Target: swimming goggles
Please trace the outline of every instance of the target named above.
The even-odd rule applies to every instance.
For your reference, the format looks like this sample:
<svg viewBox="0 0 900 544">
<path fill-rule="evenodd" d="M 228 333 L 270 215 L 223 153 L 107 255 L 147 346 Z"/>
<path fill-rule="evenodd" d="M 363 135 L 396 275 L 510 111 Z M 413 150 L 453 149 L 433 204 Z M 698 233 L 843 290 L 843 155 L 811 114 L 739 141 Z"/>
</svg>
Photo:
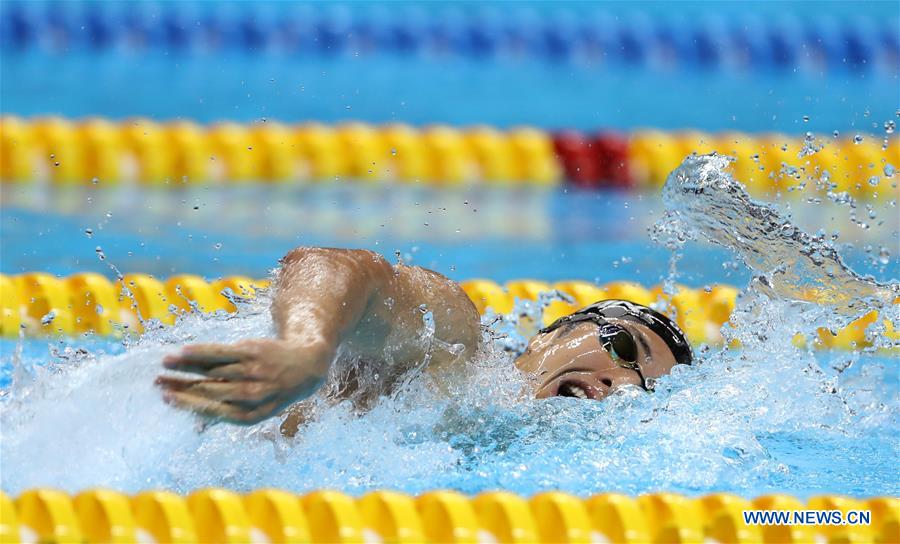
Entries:
<svg viewBox="0 0 900 544">
<path fill-rule="evenodd" d="M 645 325 L 666 343 L 678 364 L 690 364 L 693 358 L 690 346 L 683 333 L 674 322 L 662 314 L 645 306 L 622 300 L 606 300 L 591 305 L 569 315 L 560 318 L 547 327 L 540 329 L 540 333 L 550 332 L 562 326 L 585 322 L 595 323 L 599 328 L 599 341 L 618 366 L 637 372 L 645 389 L 652 392 L 654 377 L 646 377 L 638 360 L 637 347 L 634 337 L 627 329 L 609 321 L 610 318 L 633 321 Z"/>
</svg>

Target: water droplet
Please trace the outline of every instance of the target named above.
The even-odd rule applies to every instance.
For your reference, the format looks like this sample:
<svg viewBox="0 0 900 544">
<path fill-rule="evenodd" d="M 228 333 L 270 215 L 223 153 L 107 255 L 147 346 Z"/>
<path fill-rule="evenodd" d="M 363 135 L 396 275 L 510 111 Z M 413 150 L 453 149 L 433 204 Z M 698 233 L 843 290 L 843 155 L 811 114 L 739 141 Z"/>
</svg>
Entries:
<svg viewBox="0 0 900 544">
<path fill-rule="evenodd" d="M 90 238 L 93 234 L 93 229 L 89 228 L 85 228 L 84 231 L 85 235 Z"/>
<path fill-rule="evenodd" d="M 213 248 L 216 250 L 220 250 L 223 246 L 223 244 L 218 242 L 214 244 Z"/>
<path fill-rule="evenodd" d="M 878 262 L 883 265 L 887 265 L 890 260 L 890 252 L 886 247 L 882 246 L 879 252 Z"/>
<path fill-rule="evenodd" d="M 810 119 L 808 115 L 803 115 L 802 120 L 803 118 L 803 122 L 809 122 Z"/>
<path fill-rule="evenodd" d="M 391 149 L 391 154 L 394 156 L 398 155 L 397 154 L 397 150 L 394 148 Z"/>
<path fill-rule="evenodd" d="M 54 310 L 51 310 L 51 311 L 43 316 L 42 316 L 41 320 L 41 324 L 45 326 L 51 324 L 55 318 L 56 314 Z"/>
<path fill-rule="evenodd" d="M 884 175 L 889 178 L 893 177 L 896 171 L 894 166 L 890 164 L 885 164 L 883 171 Z"/>
<path fill-rule="evenodd" d="M 105 260 L 105 255 L 101 247 L 97 246 L 95 249 L 98 259 L 102 261 Z"/>
<path fill-rule="evenodd" d="M 893 134 L 896 126 L 895 121 L 891 120 L 889 120 L 884 123 L 884 129 L 887 134 Z"/>
<path fill-rule="evenodd" d="M 877 176 L 871 176 L 868 181 L 869 185 L 874 187 L 878 185 L 881 179 Z"/>
<path fill-rule="evenodd" d="M 833 132 L 833 136 L 834 138 L 838 138 L 840 134 L 838 130 L 834 130 Z"/>
<path fill-rule="evenodd" d="M 98 315 L 102 315 L 104 313 L 104 309 L 102 305 L 98 304 L 95 307 L 95 311 Z"/>
<path fill-rule="evenodd" d="M 802 158 L 806 156 L 811 155 L 821 150 L 824 146 L 824 144 L 816 142 L 815 135 L 811 132 L 806 132 L 803 145 L 798 155 L 799 158 Z"/>
<path fill-rule="evenodd" d="M 863 140 L 864 139 L 862 135 L 860 134 L 856 134 L 853 139 L 854 144 L 860 144 Z"/>
</svg>

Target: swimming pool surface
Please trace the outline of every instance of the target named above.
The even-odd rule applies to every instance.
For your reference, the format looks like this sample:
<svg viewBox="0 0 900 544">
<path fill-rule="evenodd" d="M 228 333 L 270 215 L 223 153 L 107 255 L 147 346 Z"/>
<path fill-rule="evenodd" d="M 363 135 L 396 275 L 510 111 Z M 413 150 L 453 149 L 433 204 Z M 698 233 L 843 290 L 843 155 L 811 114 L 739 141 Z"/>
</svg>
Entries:
<svg viewBox="0 0 900 544">
<path fill-rule="evenodd" d="M 458 281 L 480 277 L 501 281 L 533 277 L 548 281 L 578 279 L 599 282 L 627 279 L 647 285 L 657 284 L 667 273 L 669 252 L 651 241 L 647 230 L 661 217 L 663 207 L 658 195 L 609 191 L 602 192 L 567 189 L 440 188 L 360 185 L 349 181 L 341 184 L 288 187 L 254 186 L 188 186 L 185 190 L 87 187 L 60 188 L 48 194 L 38 187 L 2 186 L 4 244 L 0 250 L 2 274 L 17 274 L 39 269 L 62 275 L 89 270 L 111 275 L 110 264 L 124 272 L 144 272 L 163 277 L 188 271 L 211 279 L 236 273 L 264 278 L 288 250 L 299 245 L 371 248 L 393 259 L 397 251 L 405 262 L 432 268 Z M 892 257 L 898 223 L 895 205 L 887 200 L 871 204 L 873 217 L 863 229 L 851 222 L 852 207 L 807 202 L 802 198 L 785 196 L 780 202 L 807 230 L 836 234 L 835 242 L 856 270 L 882 280 L 898 276 L 898 262 Z M 745 269 L 732 263 L 726 252 L 713 246 L 693 245 L 679 264 L 680 281 L 694 287 L 720 282 L 742 285 L 749 279 Z"/>
<path fill-rule="evenodd" d="M 243 337 L 272 334 L 267 312 L 261 309 L 233 317 L 199 321 L 194 317 L 127 348 L 114 341 L 94 339 L 3 341 L 4 371 L 18 373 L 16 389 L 4 402 L 3 463 L 3 488 L 13 493 L 40 485 L 72 490 L 104 485 L 129 492 L 158 487 L 183 492 L 202 487 L 221 486 L 243 491 L 261 487 L 278 487 L 299 492 L 326 487 L 357 494 L 382 487 L 413 493 L 445 487 L 471 493 L 498 488 L 526 494 L 554 488 L 582 495 L 612 491 L 634 494 L 662 489 L 693 495 L 722 491 L 752 496 L 788 489 L 801 498 L 826 492 L 857 496 L 896 495 L 900 489 L 896 478 L 898 373 L 894 357 L 822 352 L 813 357 L 788 347 L 749 357 L 739 352 L 722 356 L 701 355 L 701 363 L 662 380 L 654 394 L 628 390 L 599 404 L 560 398 L 542 401 L 528 400 L 522 377 L 513 372 L 508 354 L 495 354 L 477 360 L 462 383 L 454 382 L 449 397 L 436 392 L 433 381 L 420 377 L 361 417 L 345 405 L 319 407 L 317 419 L 294 439 L 282 439 L 273 420 L 249 428 L 220 424 L 199 433 L 195 418 L 163 405 L 153 384 L 162 356 L 186 342 L 236 340 Z M 59 458 L 59 444 L 65 444 L 65 462 Z"/>
<path fill-rule="evenodd" d="M 215 484 L 243 490 L 272 485 L 298 491 L 332 486 L 356 494 L 380 487 L 413 492 L 445 487 L 471 492 L 499 487 L 527 494 L 554 487 L 584 495 L 601 491 L 635 493 L 663 489 L 692 494 L 727 490 L 748 496 L 789 489 L 800 497 L 828 491 L 861 496 L 897 494 L 897 368 L 890 354 L 807 353 L 791 346 L 783 330 L 762 346 L 731 353 L 705 352 L 702 363 L 674 374 L 652 395 L 629 391 L 603 403 L 525 400 L 522 377 L 512 372 L 510 356 L 498 351 L 481 357 L 450 398 L 436 394 L 428 378 L 420 378 L 361 418 L 342 405 L 322 409 L 318 420 L 294 441 L 278 438 L 274 422 L 247 428 L 219 424 L 197 435 L 193 417 L 163 406 L 152 384 L 162 356 L 186 342 L 221 341 L 272 333 L 264 301 L 233 316 L 190 317 L 169 330 L 155 331 L 136 344 L 101 338 L 2 340 L 2 354 L 7 410 L 2 442 L 4 462 L 18 470 L 3 472 L 3 488 L 12 492 L 42 484 L 71 489 L 105 484 L 128 492 L 157 486 L 183 491 Z M 282 253 L 298 244 L 366 247 L 444 272 L 454 279 L 485 277 L 500 281 L 515 278 L 611 280 L 630 279 L 653 286 L 668 275 L 669 252 L 649 241 L 647 230 L 663 213 L 658 197 L 608 193 L 352 188 L 190 190 L 140 193 L 140 198 L 88 188 L 40 196 L 25 188 L 4 187 L 2 273 L 15 274 L 39 267 L 60 275 L 88 269 L 111 275 L 110 266 L 165 276 L 186 270 L 212 278 L 236 272 L 264 278 Z M 884 223 L 865 230 L 848 223 L 846 207 L 807 206 L 800 200 L 786 200 L 799 224 L 820 225 L 826 209 L 850 264 L 883 280 L 897 276 L 897 259 L 878 260 L 878 247 L 891 247 L 894 226 L 887 206 Z M 678 265 L 679 281 L 694 287 L 721 282 L 745 286 L 749 274 L 727 251 L 696 243 L 687 247 Z M 801 320 L 789 305 L 772 303 L 748 329 Z M 65 444 L 69 470 L 60 464 L 51 444 Z M 7 389 L 14 373 L 19 373 L 17 394 Z M 397 208 L 416 210 L 414 215 L 395 216 Z M 495 324 L 504 333 L 526 334 Z"/>
</svg>

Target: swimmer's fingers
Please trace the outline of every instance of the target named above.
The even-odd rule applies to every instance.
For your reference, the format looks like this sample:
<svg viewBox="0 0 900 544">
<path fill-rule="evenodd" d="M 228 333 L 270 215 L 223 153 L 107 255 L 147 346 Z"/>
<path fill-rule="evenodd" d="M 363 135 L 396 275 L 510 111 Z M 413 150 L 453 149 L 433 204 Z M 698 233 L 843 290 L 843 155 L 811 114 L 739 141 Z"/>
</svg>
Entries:
<svg viewBox="0 0 900 544">
<path fill-rule="evenodd" d="M 203 375 L 209 378 L 235 380 L 250 379 L 248 375 L 249 368 L 246 364 L 242 363 L 225 364 L 221 366 L 216 366 L 212 367 L 199 365 L 174 363 L 168 363 L 164 360 L 164 365 L 168 369 L 180 372 Z"/>
<path fill-rule="evenodd" d="M 181 350 L 180 358 L 186 362 L 196 364 L 207 364 L 214 365 L 235 363 L 249 356 L 247 347 L 240 343 L 236 344 L 195 344 L 186 346 Z"/>
<path fill-rule="evenodd" d="M 187 379 L 169 376 L 158 376 L 154 382 L 154 384 L 159 386 L 165 390 L 176 391 L 184 391 L 192 385 L 199 382 L 199 380 Z"/>
<path fill-rule="evenodd" d="M 164 360 L 164 365 L 177 364 L 205 365 L 210 366 L 235 363 L 252 356 L 252 349 L 243 343 L 235 344 L 197 344 L 185 346 L 179 354 L 167 356 Z"/>
<path fill-rule="evenodd" d="M 185 392 L 167 391 L 164 395 L 164 400 L 170 404 L 180 408 L 190 410 L 208 418 L 229 420 L 236 423 L 251 424 L 261 421 L 270 415 L 277 407 L 277 403 L 272 402 L 249 410 L 237 405 L 224 402 Z"/>
<path fill-rule="evenodd" d="M 266 384 L 261 382 L 210 380 L 199 380 L 162 376 L 156 379 L 156 383 L 161 386 L 166 393 L 175 392 L 201 396 L 213 400 L 245 405 L 252 407 L 259 406 L 268 402 L 275 396 L 276 392 Z"/>
</svg>

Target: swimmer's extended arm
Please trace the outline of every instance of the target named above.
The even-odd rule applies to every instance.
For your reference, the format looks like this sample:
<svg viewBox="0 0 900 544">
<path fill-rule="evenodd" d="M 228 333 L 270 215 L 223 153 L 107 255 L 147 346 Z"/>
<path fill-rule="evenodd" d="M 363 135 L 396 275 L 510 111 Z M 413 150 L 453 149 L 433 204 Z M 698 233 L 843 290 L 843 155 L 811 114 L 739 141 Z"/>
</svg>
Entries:
<svg viewBox="0 0 900 544">
<path fill-rule="evenodd" d="M 188 346 L 179 354 L 164 359 L 165 368 L 201 374 L 205 378 L 185 379 L 165 376 L 158 379 L 167 401 L 208 416 L 244 423 L 255 423 L 277 413 L 287 405 L 312 395 L 323 382 L 340 346 L 344 344 L 352 354 L 374 360 L 382 360 L 389 356 L 396 361 L 418 362 L 428 356 L 438 360 L 472 355 L 480 337 L 477 311 L 459 286 L 439 274 L 416 267 L 392 266 L 380 255 L 368 251 L 318 248 L 297 248 L 284 257 L 272 308 L 278 338 L 248 340 L 229 345 L 212 344 Z M 438 350 L 422 338 L 424 311 L 430 311 L 434 319 L 435 335 L 443 344 L 459 344 L 463 349 L 461 354 Z"/>
</svg>

